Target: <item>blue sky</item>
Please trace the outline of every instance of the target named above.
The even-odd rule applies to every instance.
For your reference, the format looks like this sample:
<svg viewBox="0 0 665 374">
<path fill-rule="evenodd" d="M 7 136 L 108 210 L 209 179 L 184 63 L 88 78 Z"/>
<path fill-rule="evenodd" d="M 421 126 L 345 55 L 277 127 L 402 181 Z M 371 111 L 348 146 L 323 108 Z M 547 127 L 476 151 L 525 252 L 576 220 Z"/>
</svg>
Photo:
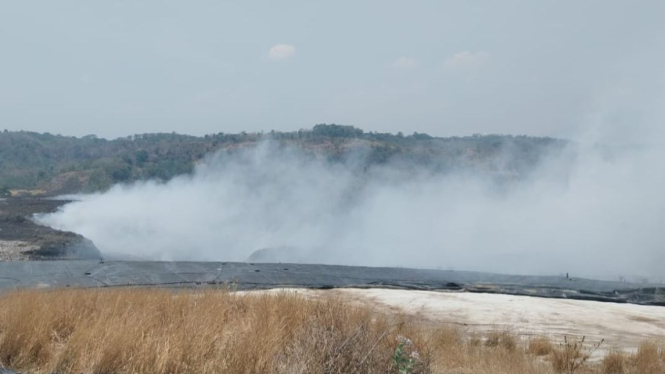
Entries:
<svg viewBox="0 0 665 374">
<path fill-rule="evenodd" d="M 200 1 L 131 1 L 105 2 L 77 1 L 8 1 L 0 3 L 0 128 L 78 135 L 94 134 L 111 138 L 137 133 L 173 131 L 197 135 L 220 132 L 295 130 L 319 123 L 341 123 L 379 132 L 424 132 L 441 136 L 481 133 L 506 133 L 573 137 L 592 122 L 613 128 L 610 137 L 619 138 L 661 125 L 665 58 L 665 1 L 389 1 Z"/>
</svg>

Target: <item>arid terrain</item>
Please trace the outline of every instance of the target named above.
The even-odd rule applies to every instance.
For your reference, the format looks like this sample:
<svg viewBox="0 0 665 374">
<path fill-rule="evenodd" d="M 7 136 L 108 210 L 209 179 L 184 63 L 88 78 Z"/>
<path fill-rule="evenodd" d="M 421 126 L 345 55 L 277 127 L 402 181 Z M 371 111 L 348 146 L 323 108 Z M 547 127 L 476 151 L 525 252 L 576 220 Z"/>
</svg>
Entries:
<svg viewBox="0 0 665 374">
<path fill-rule="evenodd" d="M 0 199 L 0 261 L 43 260 L 74 259 L 98 259 L 102 256 L 91 241 L 75 233 L 59 231 L 48 227 L 36 224 L 32 220 L 32 216 L 37 213 L 48 213 L 56 210 L 68 201 L 26 197 L 9 197 Z"/>
<path fill-rule="evenodd" d="M 665 309 L 660 306 L 646 306 L 581 300 L 549 299 L 526 296 L 476 293 L 415 291 L 376 289 L 341 289 L 326 291 L 302 289 L 296 291 L 300 295 L 313 298 L 336 297 L 346 301 L 391 313 L 403 313 L 418 320 L 435 325 L 443 324 L 459 327 L 467 333 L 478 333 L 485 334 L 495 331 L 508 331 L 525 339 L 535 336 L 547 336 L 554 340 L 562 340 L 564 336 L 585 337 L 591 342 L 604 341 L 598 352 L 616 349 L 633 353 L 644 340 L 665 340 Z M 276 290 L 266 292 L 282 292 Z"/>
<path fill-rule="evenodd" d="M 588 0 L 584 1 L 385 1 L 47 1 L 0 1 L 0 374 L 305 374 L 383 373 L 394 374 L 665 374 L 665 21 L 665 1 Z"/>
<path fill-rule="evenodd" d="M 662 373 L 665 368 L 664 340 L 646 336 L 632 349 L 600 349 L 608 343 L 575 335 L 560 337 L 540 328 L 529 336 L 508 315 L 504 323 L 498 319 L 511 308 L 503 304 L 492 313 L 480 298 L 470 305 L 467 316 L 459 315 L 460 305 L 453 302 L 449 305 L 435 295 L 417 292 L 361 290 L 319 291 L 271 291 L 231 292 L 227 289 L 207 290 L 165 290 L 132 288 L 128 289 L 90 289 L 26 290 L 3 293 L 0 305 L 0 365 L 19 372 L 44 373 L 353 373 L 357 372 L 420 373 Z M 483 318 L 495 323 L 492 328 L 470 329 L 469 325 Z M 570 327 L 586 317 L 571 315 L 567 324 L 565 316 L 557 319 Z M 593 308 L 580 307 L 574 311 L 589 316 Z M 597 316 L 605 315 L 606 304 L 598 305 Z M 455 319 L 465 324 L 449 323 Z M 448 318 L 439 315 L 453 312 Z M 553 310 L 564 311 L 560 305 Z"/>
</svg>

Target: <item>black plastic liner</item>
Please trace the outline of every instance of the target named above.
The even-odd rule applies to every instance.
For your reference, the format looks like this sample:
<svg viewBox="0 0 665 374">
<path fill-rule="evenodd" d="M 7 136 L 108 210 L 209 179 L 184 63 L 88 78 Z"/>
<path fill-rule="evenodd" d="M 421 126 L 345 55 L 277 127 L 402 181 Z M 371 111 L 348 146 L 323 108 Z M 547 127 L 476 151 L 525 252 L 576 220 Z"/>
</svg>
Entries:
<svg viewBox="0 0 665 374">
<path fill-rule="evenodd" d="M 382 288 L 489 293 L 610 302 L 665 306 L 665 285 L 643 284 L 550 276 L 524 276 L 462 271 L 304 264 L 269 263 L 116 261 L 108 262 L 77 260 L 0 262 L 0 289 L 22 288 L 156 286 L 181 287 L 225 286 L 240 290 L 292 287 L 320 289 L 343 288 Z"/>
</svg>

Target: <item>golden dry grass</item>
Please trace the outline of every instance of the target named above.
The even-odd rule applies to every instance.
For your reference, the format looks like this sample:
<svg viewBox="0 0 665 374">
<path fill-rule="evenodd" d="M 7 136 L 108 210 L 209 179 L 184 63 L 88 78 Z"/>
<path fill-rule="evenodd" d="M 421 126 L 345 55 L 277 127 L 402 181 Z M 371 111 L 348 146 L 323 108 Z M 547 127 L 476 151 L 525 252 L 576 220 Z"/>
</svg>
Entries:
<svg viewBox="0 0 665 374">
<path fill-rule="evenodd" d="M 610 351 L 603 359 L 601 365 L 601 372 L 607 374 L 624 374 L 626 369 L 626 360 L 625 356 L 622 352 L 616 351 Z"/>
<path fill-rule="evenodd" d="M 665 372 L 665 360 L 663 360 L 663 349 L 653 342 L 645 342 L 640 345 L 637 352 L 632 359 L 633 365 L 636 370 L 636 372 L 646 374 L 656 374 Z"/>
<path fill-rule="evenodd" d="M 641 344 L 635 354 L 628 354 L 617 351 L 611 351 L 603 358 L 600 372 L 610 374 L 656 374 L 665 373 L 665 349 L 654 342 L 650 341 L 646 341 Z"/>
<path fill-rule="evenodd" d="M 554 369 L 558 373 L 573 373 L 577 372 L 584 367 L 598 346 L 590 347 L 585 343 L 585 336 L 579 339 L 564 337 L 564 341 L 555 349 L 551 352 L 551 359 Z"/>
<path fill-rule="evenodd" d="M 366 306 L 353 305 L 334 298 L 309 299 L 293 293 L 251 294 L 243 295 L 223 290 L 194 291 L 190 290 L 126 289 L 77 290 L 68 289 L 47 291 L 27 290 L 0 294 L 0 365 L 22 372 L 44 373 L 305 373 L 398 372 L 394 356 L 400 340 L 409 339 L 403 353 L 411 373 L 553 373 L 556 368 L 556 354 L 565 347 L 554 348 L 547 339 L 524 341 L 506 331 L 474 336 L 450 326 L 433 326 L 406 316 L 381 313 Z M 658 372 L 662 366 L 662 351 L 655 345 L 646 344 L 634 355 L 623 356 L 622 367 L 627 372 Z M 586 363 L 574 369 L 578 372 L 600 372 L 604 362 L 594 365 Z M 543 353 L 547 345 L 552 353 Z"/>
<path fill-rule="evenodd" d="M 553 351 L 553 347 L 551 341 L 548 337 L 542 336 L 538 336 L 531 339 L 528 344 L 528 352 L 533 354 L 537 356 L 544 356 L 548 355 Z"/>
</svg>

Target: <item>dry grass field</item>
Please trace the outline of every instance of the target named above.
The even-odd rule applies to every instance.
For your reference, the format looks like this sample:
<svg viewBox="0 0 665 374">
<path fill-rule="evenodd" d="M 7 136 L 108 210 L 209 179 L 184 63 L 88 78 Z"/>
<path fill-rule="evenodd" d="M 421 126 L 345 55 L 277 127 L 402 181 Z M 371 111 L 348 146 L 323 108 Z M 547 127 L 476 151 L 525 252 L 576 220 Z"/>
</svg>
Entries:
<svg viewBox="0 0 665 374">
<path fill-rule="evenodd" d="M 416 373 L 551 373 L 563 372 L 590 373 L 665 373 L 665 351 L 657 342 L 644 342 L 635 353 L 612 351 L 600 359 L 588 360 L 593 344 L 574 338 L 555 342 L 541 336 L 524 340 L 507 331 L 498 331 L 486 334 L 469 334 L 450 325 L 433 325 L 405 315 L 347 302 L 335 297 L 311 299 L 294 293 L 236 293 L 222 290 L 101 289 L 16 290 L 0 294 L 0 366 L 21 372 L 42 373 L 347 373 L 355 372 Z"/>
</svg>

